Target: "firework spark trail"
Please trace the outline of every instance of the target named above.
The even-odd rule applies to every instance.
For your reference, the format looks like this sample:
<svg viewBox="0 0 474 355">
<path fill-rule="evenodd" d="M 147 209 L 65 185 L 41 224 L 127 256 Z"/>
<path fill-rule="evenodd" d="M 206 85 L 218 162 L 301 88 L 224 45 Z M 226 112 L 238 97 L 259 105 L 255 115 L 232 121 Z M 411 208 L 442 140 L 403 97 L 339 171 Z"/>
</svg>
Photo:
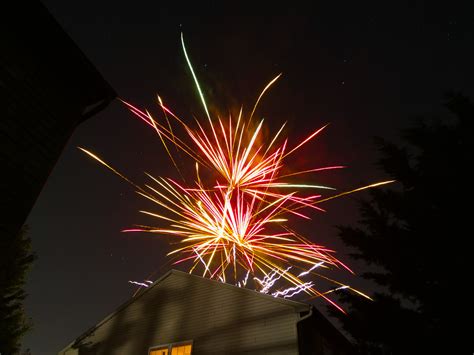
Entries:
<svg viewBox="0 0 474 355">
<path fill-rule="evenodd" d="M 310 191 L 333 191 L 333 187 L 316 184 L 295 183 L 286 179 L 294 176 L 344 168 L 340 165 L 317 167 L 289 173 L 284 172 L 285 160 L 319 135 L 328 125 L 323 125 L 291 148 L 288 139 L 283 137 L 284 123 L 267 145 L 263 132 L 263 119 L 256 122 L 252 120 L 260 100 L 281 75 L 276 76 L 263 88 L 247 120 L 241 108 L 236 120 L 230 114 L 228 122 L 212 117 L 181 36 L 182 48 L 208 121 L 203 123 L 196 119 L 197 128 L 193 128 L 169 109 L 158 95 L 158 102 L 163 114 L 163 124 L 147 111 L 141 110 L 129 103 L 122 101 L 131 112 L 155 130 L 172 162 L 182 179 L 183 184 L 172 179 L 147 175 L 150 180 L 143 186 L 139 186 L 94 154 L 82 148 L 84 152 L 130 183 L 137 189 L 137 193 L 155 204 L 163 212 L 139 211 L 159 220 L 168 226 L 136 226 L 123 232 L 144 232 L 169 236 L 181 245 L 167 254 L 175 258 L 174 264 L 190 262 L 190 273 L 201 268 L 203 276 L 226 282 L 230 274 L 238 287 L 245 287 L 251 273 L 258 289 L 261 293 L 269 293 L 276 283 L 288 282 L 291 287 L 271 293 L 276 297 L 288 298 L 304 291 L 310 298 L 321 297 L 340 309 L 326 294 L 346 288 L 368 298 L 363 293 L 313 271 L 319 267 L 340 267 L 351 270 L 332 255 L 333 251 L 315 244 L 287 227 L 288 217 L 309 219 L 308 211 L 324 211 L 318 204 L 350 193 L 392 182 L 387 181 L 328 196 Z M 191 185 L 185 182 L 182 169 L 177 165 L 184 160 L 173 157 L 172 145 L 192 159 L 196 170 L 195 182 Z M 303 282 L 300 278 L 309 274 L 319 277 L 338 286 L 325 292 L 317 290 L 313 281 Z M 201 168 L 214 175 L 213 182 L 200 178 Z M 289 271 L 294 267 L 304 271 L 296 275 Z M 245 280 L 237 282 L 237 277 L 246 272 Z M 147 288 L 147 283 L 130 282 Z"/>
<path fill-rule="evenodd" d="M 312 266 L 309 270 L 302 272 L 297 276 L 300 277 L 307 275 L 312 271 L 317 268 L 323 265 L 324 263 L 325 262 L 320 262 Z"/>
<path fill-rule="evenodd" d="M 140 282 L 134 281 L 130 281 L 129 279 L 128 283 L 136 285 L 147 288 L 154 282 L 148 281 Z"/>
<path fill-rule="evenodd" d="M 264 278 L 262 280 L 258 279 L 260 278 L 254 277 L 254 280 L 258 282 L 261 286 L 261 288 L 258 292 L 264 293 L 268 293 L 271 288 L 275 283 L 277 281 L 287 272 L 291 269 L 291 266 L 285 270 L 281 272 L 280 269 L 273 269 L 269 274 L 265 274 Z"/>
<path fill-rule="evenodd" d="M 302 284 L 287 288 L 287 289 L 281 291 L 277 291 L 273 293 L 272 294 L 273 297 L 277 297 L 290 298 L 302 292 L 312 288 L 315 284 L 312 282 L 307 282 Z"/>
<path fill-rule="evenodd" d="M 236 285 L 236 286 L 241 287 L 245 287 L 247 283 L 250 273 L 250 271 L 247 271 L 245 278 L 241 281 L 239 281 Z"/>
</svg>

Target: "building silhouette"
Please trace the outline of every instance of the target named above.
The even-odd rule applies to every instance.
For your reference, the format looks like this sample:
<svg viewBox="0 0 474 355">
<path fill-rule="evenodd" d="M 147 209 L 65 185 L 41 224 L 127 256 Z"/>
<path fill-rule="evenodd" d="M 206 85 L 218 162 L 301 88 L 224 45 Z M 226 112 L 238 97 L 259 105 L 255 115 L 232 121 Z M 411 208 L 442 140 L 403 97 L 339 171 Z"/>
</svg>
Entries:
<svg viewBox="0 0 474 355">
<path fill-rule="evenodd" d="M 103 109 L 116 97 L 116 93 L 40 2 L 36 1 L 10 2 L 3 5 L 0 17 L 0 155 L 1 176 L 0 191 L 1 198 L 0 215 L 0 238 L 18 234 L 48 177 L 76 126 Z"/>
</svg>

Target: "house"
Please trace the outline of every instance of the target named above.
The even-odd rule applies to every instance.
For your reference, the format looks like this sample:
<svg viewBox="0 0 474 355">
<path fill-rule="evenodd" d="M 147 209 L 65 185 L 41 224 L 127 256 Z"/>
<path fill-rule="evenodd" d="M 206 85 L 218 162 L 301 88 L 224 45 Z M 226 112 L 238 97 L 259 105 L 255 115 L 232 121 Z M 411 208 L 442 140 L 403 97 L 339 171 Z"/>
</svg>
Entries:
<svg viewBox="0 0 474 355">
<path fill-rule="evenodd" d="M 179 271 L 171 270 L 146 289 L 121 306 L 115 311 L 76 339 L 61 351 L 58 355 L 111 354 L 156 355 L 225 354 L 346 354 L 351 352 L 351 343 L 340 333 L 311 305 L 282 298 L 277 298 L 248 289 L 204 278 Z"/>
</svg>

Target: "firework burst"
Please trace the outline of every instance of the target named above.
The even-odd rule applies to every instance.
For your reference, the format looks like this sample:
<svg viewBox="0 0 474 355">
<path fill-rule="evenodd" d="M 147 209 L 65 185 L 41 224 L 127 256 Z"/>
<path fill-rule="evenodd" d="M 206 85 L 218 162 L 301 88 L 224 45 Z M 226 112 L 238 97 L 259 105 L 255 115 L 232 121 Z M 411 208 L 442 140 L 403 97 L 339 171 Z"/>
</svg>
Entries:
<svg viewBox="0 0 474 355">
<path fill-rule="evenodd" d="M 173 257 L 174 263 L 189 265 L 189 272 L 199 272 L 203 276 L 244 287 L 248 286 L 249 274 L 257 291 L 287 298 L 303 292 L 311 298 L 322 297 L 338 308 L 343 310 L 326 296 L 330 293 L 342 289 L 347 289 L 366 297 L 363 293 L 321 274 L 318 269 L 334 267 L 353 272 L 334 256 L 334 252 L 305 238 L 289 227 L 289 218 L 309 219 L 310 211 L 321 211 L 320 203 L 346 194 L 392 182 L 386 181 L 325 197 L 321 194 L 335 189 L 331 187 L 311 184 L 296 184 L 291 182 L 291 177 L 344 167 L 340 165 L 311 168 L 287 174 L 282 173 L 285 161 L 303 146 L 315 138 L 326 126 L 319 128 L 299 143 L 292 145 L 284 136 L 284 124 L 267 143 L 262 134 L 263 120 L 255 121 L 254 116 L 257 106 L 264 94 L 280 76 L 275 77 L 262 91 L 249 115 L 245 117 L 242 107 L 237 117 L 230 116 L 224 120 L 219 117 L 212 118 L 181 37 L 183 51 L 205 111 L 207 120 L 195 122 L 195 128 L 172 112 L 158 96 L 158 103 L 162 111 L 162 119 L 156 119 L 147 111 L 141 110 L 129 103 L 122 101 L 132 113 L 155 130 L 176 169 L 182 176 L 182 167 L 178 167 L 176 153 L 180 151 L 192 158 L 195 171 L 192 183 L 147 174 L 150 182 L 142 186 L 136 185 L 117 170 L 86 149 L 80 149 L 136 187 L 138 194 L 151 201 L 157 206 L 157 211 L 139 211 L 160 221 L 156 226 L 137 226 L 123 232 L 145 232 L 160 236 L 168 235 L 176 240 L 177 247 L 168 254 Z M 307 281 L 309 277 L 322 279 L 333 284 L 331 288 L 324 290 L 317 289 L 315 280 Z M 201 176 L 206 171 L 206 179 Z"/>
</svg>

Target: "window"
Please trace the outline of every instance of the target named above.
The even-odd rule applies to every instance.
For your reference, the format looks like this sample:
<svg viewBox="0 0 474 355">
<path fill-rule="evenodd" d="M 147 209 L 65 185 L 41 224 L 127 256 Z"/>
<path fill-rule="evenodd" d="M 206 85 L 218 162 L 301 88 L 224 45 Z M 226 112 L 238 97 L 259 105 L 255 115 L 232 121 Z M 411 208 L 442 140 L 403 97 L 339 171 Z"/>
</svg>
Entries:
<svg viewBox="0 0 474 355">
<path fill-rule="evenodd" d="M 167 355 L 169 354 L 168 349 L 168 347 L 164 347 L 166 348 L 152 349 L 149 351 L 149 355 Z"/>
<path fill-rule="evenodd" d="M 189 342 L 174 343 L 170 344 L 166 344 L 151 348 L 150 347 L 149 354 L 150 355 L 191 355 L 192 351 L 192 342 L 187 341 Z"/>
<path fill-rule="evenodd" d="M 171 355 L 191 355 L 191 351 L 192 345 L 190 344 L 186 344 L 188 345 L 172 346 L 172 348 Z"/>
</svg>

